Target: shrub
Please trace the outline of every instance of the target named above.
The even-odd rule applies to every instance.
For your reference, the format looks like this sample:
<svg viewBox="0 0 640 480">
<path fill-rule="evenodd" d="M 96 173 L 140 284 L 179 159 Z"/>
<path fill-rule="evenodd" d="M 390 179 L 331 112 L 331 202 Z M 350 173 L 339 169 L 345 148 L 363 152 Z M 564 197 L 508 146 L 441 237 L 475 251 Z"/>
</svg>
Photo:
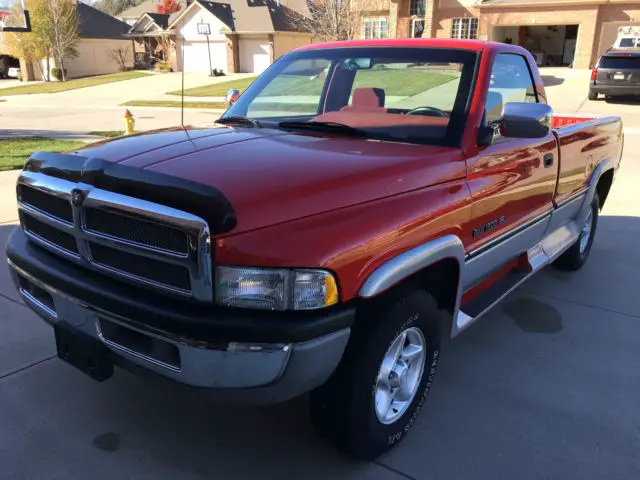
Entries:
<svg viewBox="0 0 640 480">
<path fill-rule="evenodd" d="M 51 73 L 56 80 L 61 81 L 63 78 L 63 70 L 57 67 L 53 67 L 55 68 L 52 68 Z M 67 71 L 68 70 L 64 69 L 64 73 L 66 76 Z"/>
<path fill-rule="evenodd" d="M 167 62 L 157 62 L 155 66 L 155 71 L 164 73 L 173 71 L 171 64 Z"/>
<path fill-rule="evenodd" d="M 124 72 L 130 69 L 128 66 L 130 59 L 130 51 L 129 47 L 120 47 L 110 51 L 109 54 L 111 58 L 118 66 L 119 71 Z"/>
</svg>

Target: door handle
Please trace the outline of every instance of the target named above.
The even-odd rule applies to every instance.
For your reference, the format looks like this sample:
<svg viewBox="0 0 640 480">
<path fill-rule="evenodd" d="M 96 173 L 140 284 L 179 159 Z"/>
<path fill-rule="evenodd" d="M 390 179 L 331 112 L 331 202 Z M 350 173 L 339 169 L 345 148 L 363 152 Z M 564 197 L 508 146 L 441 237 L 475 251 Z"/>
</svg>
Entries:
<svg viewBox="0 0 640 480">
<path fill-rule="evenodd" d="M 543 158 L 543 164 L 545 168 L 551 167 L 553 164 L 554 159 L 554 155 L 551 153 L 547 153 L 549 154 L 545 154 Z"/>
</svg>

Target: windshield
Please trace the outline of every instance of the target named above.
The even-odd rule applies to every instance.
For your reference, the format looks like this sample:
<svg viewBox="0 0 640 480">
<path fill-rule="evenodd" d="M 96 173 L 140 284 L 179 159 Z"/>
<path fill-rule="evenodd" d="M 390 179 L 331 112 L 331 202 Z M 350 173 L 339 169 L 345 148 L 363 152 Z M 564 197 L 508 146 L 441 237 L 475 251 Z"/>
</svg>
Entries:
<svg viewBox="0 0 640 480">
<path fill-rule="evenodd" d="M 620 41 L 619 46 L 623 48 L 634 47 L 636 46 L 636 41 L 635 37 L 628 37 L 620 39 Z"/>
<path fill-rule="evenodd" d="M 467 102 L 473 82 L 476 52 L 461 50 L 414 48 L 372 48 L 368 47 L 301 51 L 287 55 L 274 64 L 246 90 L 225 114 L 222 118 L 245 117 L 260 121 L 261 125 L 278 127 L 296 122 L 328 122 L 358 129 L 373 138 L 419 143 L 456 145 L 462 132 Z"/>
</svg>

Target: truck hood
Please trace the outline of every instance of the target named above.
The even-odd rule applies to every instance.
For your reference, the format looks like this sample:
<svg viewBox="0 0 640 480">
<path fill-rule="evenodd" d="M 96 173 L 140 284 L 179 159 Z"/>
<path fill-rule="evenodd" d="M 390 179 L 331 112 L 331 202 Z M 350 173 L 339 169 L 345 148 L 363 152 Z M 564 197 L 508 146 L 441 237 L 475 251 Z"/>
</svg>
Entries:
<svg viewBox="0 0 640 480">
<path fill-rule="evenodd" d="M 463 177 L 465 173 L 462 152 L 456 148 L 375 141 L 356 138 L 285 132 L 273 129 L 225 128 L 208 129 L 180 128 L 152 132 L 93 144 L 75 152 L 80 155 L 143 169 L 214 187 L 223 194 L 232 206 L 237 218 L 234 234 L 390 196 Z"/>
</svg>

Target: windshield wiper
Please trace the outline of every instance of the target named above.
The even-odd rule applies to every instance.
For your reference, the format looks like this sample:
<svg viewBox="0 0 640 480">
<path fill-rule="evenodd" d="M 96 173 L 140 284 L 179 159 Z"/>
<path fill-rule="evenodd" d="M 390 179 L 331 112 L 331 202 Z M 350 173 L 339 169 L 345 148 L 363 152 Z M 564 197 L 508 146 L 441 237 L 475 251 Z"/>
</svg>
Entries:
<svg viewBox="0 0 640 480">
<path fill-rule="evenodd" d="M 231 124 L 238 124 L 246 126 L 261 128 L 260 122 L 254 119 L 249 118 L 241 116 L 230 116 L 228 117 L 219 118 L 215 123 L 224 124 L 222 125 Z"/>
<path fill-rule="evenodd" d="M 280 122 L 277 127 L 284 129 L 302 129 L 328 132 L 360 137 L 369 137 L 369 134 L 364 130 L 340 123 L 334 122 L 309 121 L 305 122 L 301 121 L 290 121 L 288 122 Z"/>
</svg>

